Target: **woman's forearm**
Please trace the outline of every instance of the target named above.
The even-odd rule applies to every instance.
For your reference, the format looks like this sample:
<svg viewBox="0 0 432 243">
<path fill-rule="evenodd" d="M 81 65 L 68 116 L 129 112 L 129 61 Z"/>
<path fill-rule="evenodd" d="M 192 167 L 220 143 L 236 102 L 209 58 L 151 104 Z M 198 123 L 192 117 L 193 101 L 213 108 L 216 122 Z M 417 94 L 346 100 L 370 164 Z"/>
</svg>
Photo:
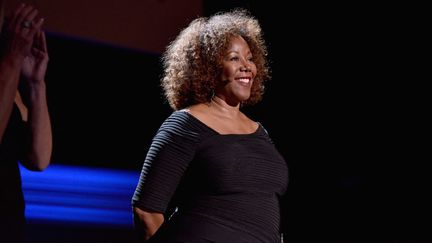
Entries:
<svg viewBox="0 0 432 243">
<path fill-rule="evenodd" d="M 27 152 L 23 163 L 28 169 L 39 171 L 44 170 L 49 165 L 52 151 L 52 132 L 46 96 L 46 89 L 44 81 L 36 84 L 31 84 L 29 91 L 28 120 L 27 122 L 28 126 L 29 138 Z"/>
<path fill-rule="evenodd" d="M 164 217 L 162 213 L 151 212 L 145 211 L 136 207 L 133 208 L 134 214 L 134 220 L 135 228 L 141 240 L 145 241 L 151 238 L 157 231 L 163 223 L 164 221 Z"/>
</svg>

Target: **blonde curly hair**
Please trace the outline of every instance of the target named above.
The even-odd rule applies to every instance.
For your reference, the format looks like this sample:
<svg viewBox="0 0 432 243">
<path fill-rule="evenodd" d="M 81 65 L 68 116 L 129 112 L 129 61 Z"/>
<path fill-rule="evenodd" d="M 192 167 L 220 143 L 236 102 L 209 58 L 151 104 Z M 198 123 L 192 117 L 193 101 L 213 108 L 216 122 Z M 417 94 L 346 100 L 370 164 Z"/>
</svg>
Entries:
<svg viewBox="0 0 432 243">
<path fill-rule="evenodd" d="M 264 82 L 270 78 L 268 63 L 266 59 L 267 55 L 267 49 L 263 37 L 261 28 L 257 20 L 249 14 L 246 10 L 237 9 L 229 12 L 218 13 L 208 18 L 200 17 L 194 20 L 184 29 L 180 33 L 177 37 L 168 47 L 162 58 L 164 70 L 164 75 L 161 81 L 161 85 L 164 90 L 166 98 L 170 105 L 176 111 L 195 104 L 209 102 L 218 83 L 222 68 L 221 61 L 229 45 L 230 38 L 234 36 L 241 36 L 248 44 L 253 56 L 253 60 L 257 68 L 257 74 L 254 80 L 251 90 L 251 94 L 248 100 L 244 101 L 242 105 L 251 105 L 260 101 L 264 92 Z"/>
</svg>

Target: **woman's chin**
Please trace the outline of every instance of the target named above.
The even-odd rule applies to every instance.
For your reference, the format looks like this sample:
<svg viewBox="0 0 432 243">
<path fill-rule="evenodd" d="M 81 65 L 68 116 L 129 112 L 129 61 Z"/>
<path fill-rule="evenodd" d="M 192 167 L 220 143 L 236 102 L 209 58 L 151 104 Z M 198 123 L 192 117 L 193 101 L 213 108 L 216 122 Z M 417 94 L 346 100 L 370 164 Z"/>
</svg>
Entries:
<svg viewBox="0 0 432 243">
<path fill-rule="evenodd" d="M 242 103 L 246 101 L 250 98 L 250 93 L 246 94 L 241 94 L 243 95 L 239 96 L 239 100 L 241 104 Z"/>
</svg>

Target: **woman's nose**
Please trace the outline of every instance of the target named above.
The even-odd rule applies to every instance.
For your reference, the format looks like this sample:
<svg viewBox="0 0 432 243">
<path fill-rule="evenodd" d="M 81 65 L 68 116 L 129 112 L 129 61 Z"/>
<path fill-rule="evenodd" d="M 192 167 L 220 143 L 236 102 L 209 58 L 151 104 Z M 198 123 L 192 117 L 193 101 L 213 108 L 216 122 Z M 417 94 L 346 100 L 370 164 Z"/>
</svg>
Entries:
<svg viewBox="0 0 432 243">
<path fill-rule="evenodd" d="M 244 64 L 243 64 L 241 68 L 241 71 L 246 71 L 247 72 L 251 71 L 251 69 L 250 65 Z"/>
</svg>

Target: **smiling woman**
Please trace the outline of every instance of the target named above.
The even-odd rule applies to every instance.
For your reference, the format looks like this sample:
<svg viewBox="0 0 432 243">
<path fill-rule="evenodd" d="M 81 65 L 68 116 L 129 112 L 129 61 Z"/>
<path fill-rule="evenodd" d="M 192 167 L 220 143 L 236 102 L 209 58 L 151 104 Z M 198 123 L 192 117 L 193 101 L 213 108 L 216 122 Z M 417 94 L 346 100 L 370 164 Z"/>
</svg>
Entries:
<svg viewBox="0 0 432 243">
<path fill-rule="evenodd" d="M 288 168 L 284 159 L 276 148 L 262 124 L 253 120 L 241 111 L 242 107 L 258 103 L 262 98 L 265 81 L 270 78 L 266 57 L 266 51 L 260 25 L 256 19 L 244 10 L 235 10 L 229 12 L 219 13 L 208 18 L 197 18 L 190 23 L 169 46 L 163 57 L 165 72 L 162 83 L 168 102 L 175 111 L 163 122 L 153 139 L 145 160 L 139 182 L 132 200 L 136 227 L 140 239 L 166 243 L 175 242 L 247 242 L 252 243 L 265 242 L 272 243 L 281 241 L 281 212 L 282 198 L 286 193 L 288 181 Z"/>
</svg>

